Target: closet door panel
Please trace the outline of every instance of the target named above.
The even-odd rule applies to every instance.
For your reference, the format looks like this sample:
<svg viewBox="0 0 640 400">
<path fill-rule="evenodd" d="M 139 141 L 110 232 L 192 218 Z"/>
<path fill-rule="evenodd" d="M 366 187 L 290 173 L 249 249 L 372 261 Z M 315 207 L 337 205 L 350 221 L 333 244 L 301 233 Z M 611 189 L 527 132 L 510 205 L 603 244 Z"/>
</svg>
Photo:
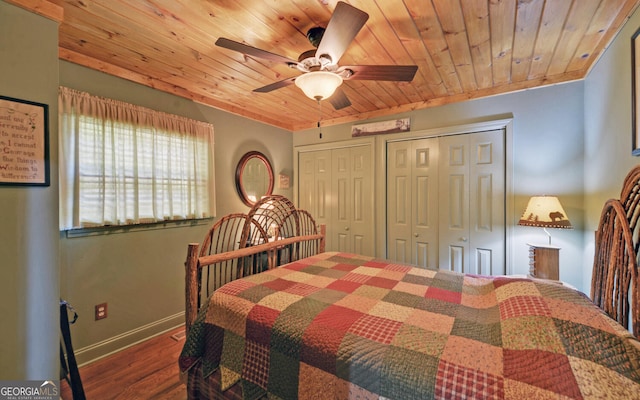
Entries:
<svg viewBox="0 0 640 400">
<path fill-rule="evenodd" d="M 413 235 L 412 228 L 412 179 L 411 170 L 412 166 L 410 158 L 411 146 L 409 141 L 387 143 L 387 150 L 387 222 L 387 258 L 401 262 L 412 263 L 412 240 Z"/>
<path fill-rule="evenodd" d="M 388 167 L 387 172 L 387 202 L 388 206 L 387 221 L 387 227 L 388 257 L 393 260 L 411 263 L 419 266 L 435 268 L 437 264 L 437 216 L 438 212 L 437 203 L 437 162 L 438 150 L 437 139 L 422 139 L 416 140 L 393 142 L 387 144 Z"/>
<path fill-rule="evenodd" d="M 496 275 L 505 274 L 505 183 L 504 166 L 505 162 L 504 153 L 504 136 L 501 130 L 475 133 L 469 136 L 471 152 L 470 179 L 470 195 L 475 201 L 471 208 L 470 217 L 470 242 L 471 250 L 476 256 L 471 258 L 471 268 L 481 274 Z"/>
<path fill-rule="evenodd" d="M 439 205 L 440 209 L 439 232 L 439 264 L 441 268 L 459 272 L 467 272 L 469 261 L 468 253 L 469 245 L 469 194 L 468 135 L 455 135 L 440 137 L 440 151 L 441 157 L 439 181 Z"/>
<path fill-rule="evenodd" d="M 438 157 L 438 138 L 429 139 L 421 139 L 412 141 L 412 152 L 413 156 L 412 163 L 412 232 L 413 236 L 412 245 L 413 258 L 412 263 L 425 268 L 437 268 L 438 262 Z"/>
<path fill-rule="evenodd" d="M 357 146 L 349 149 L 350 162 L 350 177 L 351 213 L 350 228 L 352 236 L 351 239 L 351 248 L 353 253 L 374 256 L 374 235 L 373 192 L 374 167 L 372 161 L 371 150 L 371 146 Z"/>
</svg>

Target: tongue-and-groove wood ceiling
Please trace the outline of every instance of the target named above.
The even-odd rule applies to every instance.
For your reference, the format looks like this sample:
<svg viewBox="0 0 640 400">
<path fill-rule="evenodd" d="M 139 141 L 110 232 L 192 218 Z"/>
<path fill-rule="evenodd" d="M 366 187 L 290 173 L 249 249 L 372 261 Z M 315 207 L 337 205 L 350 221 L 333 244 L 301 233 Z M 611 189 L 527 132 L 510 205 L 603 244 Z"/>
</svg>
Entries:
<svg viewBox="0 0 640 400">
<path fill-rule="evenodd" d="M 349 4 L 369 13 L 369 19 L 339 61 L 341 65 L 380 64 L 418 65 L 419 69 L 412 82 L 345 81 L 342 87 L 353 105 L 337 111 L 326 101 L 321 106 L 323 125 L 342 123 L 406 112 L 424 108 L 584 78 L 640 2 L 636 0 L 347 0 Z M 254 93 L 253 89 L 300 74 L 296 69 L 215 46 L 215 40 L 224 37 L 293 59 L 312 47 L 306 37 L 308 28 L 327 25 L 338 0 L 48 0 L 61 8 L 62 19 L 59 31 L 59 58 L 92 68 L 252 119 L 293 131 L 315 127 L 319 116 L 318 104 L 292 85 L 267 93 Z M 46 0 L 6 0 L 33 10 Z"/>
</svg>

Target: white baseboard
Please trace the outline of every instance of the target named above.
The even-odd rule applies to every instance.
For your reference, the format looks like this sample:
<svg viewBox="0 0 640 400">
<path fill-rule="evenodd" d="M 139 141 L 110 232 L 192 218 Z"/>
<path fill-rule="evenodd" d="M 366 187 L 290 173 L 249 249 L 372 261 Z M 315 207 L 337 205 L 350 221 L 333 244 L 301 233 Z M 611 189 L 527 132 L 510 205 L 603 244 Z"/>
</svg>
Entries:
<svg viewBox="0 0 640 400">
<path fill-rule="evenodd" d="M 184 311 L 151 323 L 91 345 L 75 350 L 74 354 L 79 367 L 88 364 L 144 341 L 178 327 L 184 324 Z"/>
</svg>

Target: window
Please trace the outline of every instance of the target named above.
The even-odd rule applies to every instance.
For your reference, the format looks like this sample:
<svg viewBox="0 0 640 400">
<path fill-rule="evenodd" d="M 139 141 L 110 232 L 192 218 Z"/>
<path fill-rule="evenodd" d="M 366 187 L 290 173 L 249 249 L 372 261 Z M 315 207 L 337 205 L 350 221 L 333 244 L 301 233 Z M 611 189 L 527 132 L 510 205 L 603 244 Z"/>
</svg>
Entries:
<svg viewBox="0 0 640 400">
<path fill-rule="evenodd" d="M 125 103 L 93 96 L 66 88 L 60 88 L 60 228 L 64 230 L 100 226 L 125 225 L 184 219 L 205 218 L 213 216 L 213 128 L 210 124 L 162 113 Z"/>
</svg>

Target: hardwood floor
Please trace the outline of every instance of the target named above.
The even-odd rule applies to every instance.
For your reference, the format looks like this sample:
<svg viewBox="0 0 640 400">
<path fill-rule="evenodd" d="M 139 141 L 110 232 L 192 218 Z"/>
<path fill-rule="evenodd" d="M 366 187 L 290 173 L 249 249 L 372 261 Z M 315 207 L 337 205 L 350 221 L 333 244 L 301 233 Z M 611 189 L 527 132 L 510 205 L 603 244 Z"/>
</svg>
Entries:
<svg viewBox="0 0 640 400">
<path fill-rule="evenodd" d="M 155 399 L 162 400 L 186 400 L 186 386 L 180 381 L 177 360 L 185 340 L 183 334 L 181 340 L 175 340 L 171 335 L 183 333 L 185 328 L 180 327 L 80 368 L 80 375 L 87 400 L 108 400 L 112 399 L 123 400 Z M 72 400 L 71 390 L 66 382 L 61 381 L 61 395 L 63 400 Z"/>
</svg>

